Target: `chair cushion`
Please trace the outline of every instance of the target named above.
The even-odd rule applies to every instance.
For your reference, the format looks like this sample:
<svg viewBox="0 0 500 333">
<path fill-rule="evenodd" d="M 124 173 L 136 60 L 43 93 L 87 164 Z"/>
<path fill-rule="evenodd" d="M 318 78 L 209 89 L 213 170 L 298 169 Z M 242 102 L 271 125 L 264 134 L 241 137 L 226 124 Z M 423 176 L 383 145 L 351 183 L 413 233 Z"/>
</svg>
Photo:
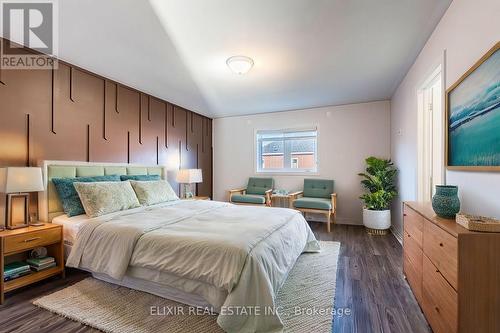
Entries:
<svg viewBox="0 0 500 333">
<path fill-rule="evenodd" d="M 231 200 L 232 202 L 243 203 L 263 204 L 265 204 L 265 196 L 257 195 L 241 195 L 235 194 L 237 195 L 232 195 Z"/>
<path fill-rule="evenodd" d="M 304 197 L 322 198 L 326 198 L 330 199 L 334 189 L 334 181 L 325 179 L 304 179 L 304 188 L 303 192 Z"/>
<path fill-rule="evenodd" d="M 328 210 L 332 208 L 332 206 L 331 199 L 321 198 L 302 197 L 293 201 L 293 206 L 296 208 L 306 208 L 313 209 Z"/>
<path fill-rule="evenodd" d="M 267 190 L 272 189 L 273 189 L 274 185 L 274 182 L 273 178 L 266 178 L 250 177 L 248 183 L 246 191 L 247 194 L 249 194 L 264 195 Z"/>
</svg>

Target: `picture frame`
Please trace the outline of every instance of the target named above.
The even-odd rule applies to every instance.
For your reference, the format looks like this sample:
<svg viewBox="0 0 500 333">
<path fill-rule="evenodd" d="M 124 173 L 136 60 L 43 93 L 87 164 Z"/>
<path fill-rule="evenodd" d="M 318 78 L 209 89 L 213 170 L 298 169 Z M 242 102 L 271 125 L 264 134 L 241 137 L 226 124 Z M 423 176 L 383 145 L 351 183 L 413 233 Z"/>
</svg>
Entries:
<svg viewBox="0 0 500 333">
<path fill-rule="evenodd" d="M 500 87 L 496 78 L 500 73 L 500 42 L 498 42 L 484 55 L 445 92 L 445 134 L 445 158 L 447 170 L 474 171 L 500 171 L 500 145 L 494 144 L 500 136 Z"/>
</svg>

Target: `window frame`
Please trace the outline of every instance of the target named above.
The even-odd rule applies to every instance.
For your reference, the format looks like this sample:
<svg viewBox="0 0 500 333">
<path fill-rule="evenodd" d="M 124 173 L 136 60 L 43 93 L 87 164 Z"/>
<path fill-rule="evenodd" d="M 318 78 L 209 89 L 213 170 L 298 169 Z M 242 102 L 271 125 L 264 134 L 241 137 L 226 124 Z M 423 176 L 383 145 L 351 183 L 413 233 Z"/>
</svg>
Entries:
<svg viewBox="0 0 500 333">
<path fill-rule="evenodd" d="M 256 175 L 292 175 L 303 176 L 307 175 L 314 176 L 319 175 L 319 164 L 320 131 L 318 125 L 313 125 L 313 126 L 294 128 L 278 128 L 256 129 L 254 131 L 254 169 Z M 315 168 L 311 169 L 303 169 L 295 168 L 291 168 L 262 169 L 259 160 L 263 156 L 260 152 L 260 147 L 258 135 L 267 132 L 276 132 L 280 133 L 291 132 L 304 132 L 307 131 L 316 131 L 316 140 L 315 149 L 313 153 L 315 157 Z M 284 159 L 287 153 L 284 150 Z M 291 157 L 290 162 L 291 164 Z"/>
</svg>

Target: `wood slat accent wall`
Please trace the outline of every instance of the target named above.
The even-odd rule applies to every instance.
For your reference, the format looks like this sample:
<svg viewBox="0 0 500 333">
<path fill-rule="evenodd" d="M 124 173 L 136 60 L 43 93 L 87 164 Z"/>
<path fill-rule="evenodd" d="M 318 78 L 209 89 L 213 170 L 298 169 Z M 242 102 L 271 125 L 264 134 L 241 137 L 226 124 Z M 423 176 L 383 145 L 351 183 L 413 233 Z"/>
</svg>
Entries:
<svg viewBox="0 0 500 333">
<path fill-rule="evenodd" d="M 0 166 L 36 166 L 40 160 L 67 160 L 74 161 L 134 163 L 166 165 L 169 169 L 176 168 L 202 168 L 204 181 L 197 186 L 199 195 L 212 196 L 212 119 L 203 116 L 173 104 L 59 60 L 58 68 L 54 70 L 0 70 Z M 0 224 L 3 224 L 5 199 L 4 194 L 0 198 Z M 179 186 L 175 183 L 173 171 L 168 177 L 175 190 L 179 191 Z M 0 38 L 1 43 L 8 42 Z"/>
</svg>

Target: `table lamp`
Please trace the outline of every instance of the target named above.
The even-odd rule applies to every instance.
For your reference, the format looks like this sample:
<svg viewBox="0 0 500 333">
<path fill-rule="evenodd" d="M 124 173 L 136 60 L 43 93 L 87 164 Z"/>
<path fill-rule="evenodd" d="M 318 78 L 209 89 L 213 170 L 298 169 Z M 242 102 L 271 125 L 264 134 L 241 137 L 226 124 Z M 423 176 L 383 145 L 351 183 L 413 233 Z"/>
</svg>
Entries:
<svg viewBox="0 0 500 333">
<path fill-rule="evenodd" d="M 184 184 L 184 198 L 191 198 L 193 197 L 193 193 L 191 191 L 191 184 L 196 183 L 200 183 L 203 181 L 202 176 L 202 170 L 200 169 L 180 169 L 177 174 L 176 179 L 178 183 Z"/>
<path fill-rule="evenodd" d="M 5 224 L 7 229 L 15 229 L 28 226 L 29 224 L 29 192 L 36 192 L 44 190 L 41 168 L 35 167 L 9 167 L 5 168 L 0 168 L 0 193 L 7 193 L 6 208 L 6 217 Z"/>
</svg>

